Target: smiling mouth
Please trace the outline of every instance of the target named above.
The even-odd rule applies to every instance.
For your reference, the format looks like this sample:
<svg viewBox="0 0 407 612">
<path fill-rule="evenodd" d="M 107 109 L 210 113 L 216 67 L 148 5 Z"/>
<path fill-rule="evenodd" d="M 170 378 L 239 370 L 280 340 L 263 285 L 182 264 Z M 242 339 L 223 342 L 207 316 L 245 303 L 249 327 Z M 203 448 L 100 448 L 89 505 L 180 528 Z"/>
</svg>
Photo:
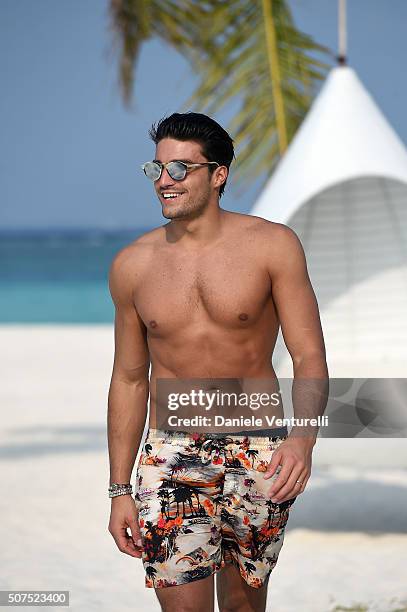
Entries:
<svg viewBox="0 0 407 612">
<path fill-rule="evenodd" d="M 184 193 L 185 192 L 167 192 L 169 193 L 161 194 L 161 197 L 166 201 L 177 199 L 178 197 Z"/>
</svg>

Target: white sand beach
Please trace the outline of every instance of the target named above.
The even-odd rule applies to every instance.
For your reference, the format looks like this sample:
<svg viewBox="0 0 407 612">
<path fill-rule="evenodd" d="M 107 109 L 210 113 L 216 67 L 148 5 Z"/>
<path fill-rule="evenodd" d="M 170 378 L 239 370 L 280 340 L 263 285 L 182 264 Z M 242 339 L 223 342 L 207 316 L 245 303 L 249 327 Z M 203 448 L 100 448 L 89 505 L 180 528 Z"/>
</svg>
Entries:
<svg viewBox="0 0 407 612">
<path fill-rule="evenodd" d="M 107 529 L 110 507 L 107 495 L 108 467 L 106 428 L 107 395 L 113 360 L 113 328 L 109 325 L 2 325 L 0 329 L 2 383 L 0 389 L 2 412 L 0 447 L 2 493 L 0 497 L 2 558 L 1 589 L 62 589 L 70 591 L 70 606 L 75 612 L 160 610 L 153 589 L 145 589 L 142 562 L 120 553 Z M 270 580 L 268 612 L 332 612 L 335 608 L 387 612 L 407 610 L 407 582 L 404 575 L 407 562 L 407 453 L 404 440 L 325 440 L 318 441 L 314 454 L 313 471 L 305 493 L 299 497 L 292 509 L 280 558 Z"/>
</svg>

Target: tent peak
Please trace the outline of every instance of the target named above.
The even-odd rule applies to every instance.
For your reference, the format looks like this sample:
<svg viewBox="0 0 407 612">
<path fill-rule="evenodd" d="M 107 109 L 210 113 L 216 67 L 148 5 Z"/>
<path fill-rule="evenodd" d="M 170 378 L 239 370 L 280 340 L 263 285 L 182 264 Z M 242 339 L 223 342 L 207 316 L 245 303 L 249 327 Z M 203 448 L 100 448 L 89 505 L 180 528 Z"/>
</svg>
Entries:
<svg viewBox="0 0 407 612">
<path fill-rule="evenodd" d="M 352 67 L 341 65 L 332 68 L 324 84 L 284 155 L 280 160 L 251 211 L 255 215 L 285 223 L 305 202 L 333 185 L 366 176 L 388 178 L 407 184 L 407 153 L 404 144 L 382 113 Z"/>
</svg>

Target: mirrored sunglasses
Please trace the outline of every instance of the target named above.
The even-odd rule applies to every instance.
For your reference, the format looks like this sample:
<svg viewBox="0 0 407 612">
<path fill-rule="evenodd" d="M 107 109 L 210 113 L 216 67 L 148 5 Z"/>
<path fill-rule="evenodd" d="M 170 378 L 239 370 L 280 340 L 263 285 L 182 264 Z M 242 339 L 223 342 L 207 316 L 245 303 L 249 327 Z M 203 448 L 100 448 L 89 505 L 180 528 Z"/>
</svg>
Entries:
<svg viewBox="0 0 407 612">
<path fill-rule="evenodd" d="M 150 161 L 143 164 L 141 167 L 145 174 L 150 180 L 154 181 L 158 180 L 161 176 L 163 168 L 166 168 L 169 175 L 172 179 L 178 181 L 183 180 L 190 169 L 206 166 L 211 164 L 220 165 L 216 162 L 191 163 L 191 164 L 180 161 L 171 161 L 165 164 L 155 161 Z"/>
</svg>

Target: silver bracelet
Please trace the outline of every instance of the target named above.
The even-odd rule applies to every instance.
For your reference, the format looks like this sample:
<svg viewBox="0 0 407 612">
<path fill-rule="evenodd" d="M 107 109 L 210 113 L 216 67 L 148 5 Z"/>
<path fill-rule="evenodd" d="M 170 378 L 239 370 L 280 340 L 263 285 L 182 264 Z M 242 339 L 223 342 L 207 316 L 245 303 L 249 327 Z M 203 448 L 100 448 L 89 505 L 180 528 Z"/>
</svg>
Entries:
<svg viewBox="0 0 407 612">
<path fill-rule="evenodd" d="M 108 487 L 109 498 L 112 498 L 121 495 L 130 494 L 131 496 L 133 492 L 132 485 L 129 483 L 125 483 L 121 484 L 117 483 L 113 483 Z"/>
</svg>

